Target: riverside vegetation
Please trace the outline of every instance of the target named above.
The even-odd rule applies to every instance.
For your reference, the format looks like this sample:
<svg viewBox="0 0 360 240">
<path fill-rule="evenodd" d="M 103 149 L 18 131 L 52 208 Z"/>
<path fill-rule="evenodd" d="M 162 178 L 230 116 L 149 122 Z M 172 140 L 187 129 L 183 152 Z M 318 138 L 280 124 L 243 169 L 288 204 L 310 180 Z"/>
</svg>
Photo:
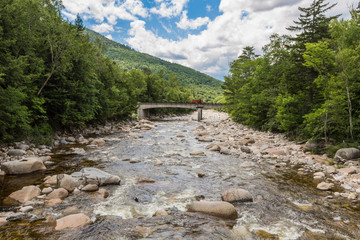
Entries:
<svg viewBox="0 0 360 240">
<path fill-rule="evenodd" d="M 193 86 L 204 80 L 212 82 L 213 87 L 220 89 L 220 81 L 199 73 L 193 79 L 189 79 L 191 86 L 185 87 L 184 78 L 195 71 L 178 65 L 173 66 L 169 63 L 165 64 L 165 68 L 155 68 L 154 62 L 161 60 L 152 57 L 152 63 L 147 65 L 143 62 L 142 66 L 125 65 L 123 61 L 113 61 L 105 57 L 106 47 L 115 48 L 98 39 L 91 42 L 89 37 L 80 17 L 72 24 L 63 19 L 61 15 L 61 1 L 41 0 L 5 0 L 0 2 L 0 142 L 9 142 L 29 136 L 29 141 L 35 143 L 48 143 L 46 136 L 50 136 L 54 130 L 60 130 L 83 126 L 88 123 L 103 121 L 114 118 L 129 117 L 136 109 L 138 101 L 188 102 L 192 98 L 200 96 L 211 100 L 216 92 L 204 92 L 194 93 L 189 87 Z M 117 58 L 121 55 L 142 57 L 141 54 L 127 48 L 130 53 L 116 53 Z M 149 61 L 150 56 L 143 54 L 144 58 Z M 168 67 L 173 67 L 173 71 L 167 71 Z"/>
<path fill-rule="evenodd" d="M 326 17 L 325 13 L 337 5 L 330 5 L 323 0 L 314 0 L 310 7 L 300 7 L 300 17 L 288 30 L 295 32 L 296 36 L 283 36 L 275 34 L 270 37 L 270 43 L 264 46 L 262 56 L 256 55 L 253 47 L 246 47 L 238 59 L 232 62 L 230 66 L 230 75 L 225 78 L 225 92 L 226 100 L 229 105 L 228 109 L 233 119 L 254 128 L 266 131 L 281 132 L 291 137 L 302 140 L 311 138 L 315 142 L 322 142 L 330 154 L 335 153 L 336 148 L 330 146 L 342 143 L 342 147 L 351 145 L 358 146 L 357 140 L 360 136 L 360 73 L 360 2 L 357 8 L 353 6 L 350 11 L 351 18 L 347 20 L 339 20 L 337 16 Z"/>
</svg>

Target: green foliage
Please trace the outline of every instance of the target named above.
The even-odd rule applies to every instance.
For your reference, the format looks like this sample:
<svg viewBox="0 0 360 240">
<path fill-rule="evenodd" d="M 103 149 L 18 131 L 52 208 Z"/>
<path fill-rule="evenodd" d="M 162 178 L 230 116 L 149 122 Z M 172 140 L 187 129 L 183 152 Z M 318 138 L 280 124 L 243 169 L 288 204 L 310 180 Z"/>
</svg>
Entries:
<svg viewBox="0 0 360 240">
<path fill-rule="evenodd" d="M 191 90 L 194 99 L 200 98 L 206 100 L 206 102 L 213 102 L 216 97 L 221 96 L 222 92 L 221 87 L 223 83 L 220 81 L 190 68 L 177 64 L 171 63 L 150 55 L 138 52 L 125 45 L 112 41 L 99 34 L 88 29 L 86 29 L 86 33 L 88 34 L 91 41 L 95 42 L 97 41 L 105 47 L 105 56 L 106 56 L 114 61 L 124 70 L 139 69 L 146 69 L 151 72 L 156 74 L 169 76 L 172 75 L 176 76 L 181 85 Z"/>
<path fill-rule="evenodd" d="M 334 7 L 323 0 L 314 0 L 309 8 L 299 8 L 301 14 L 298 21 L 287 29 L 298 33 L 294 37 L 271 35 L 269 44 L 263 47 L 264 56 L 257 56 L 252 47 L 246 47 L 238 59 L 232 62 L 230 66 L 230 75 L 225 78 L 224 91 L 225 100 L 228 105 L 227 110 L 235 120 L 259 129 L 284 132 L 289 136 L 301 139 L 310 138 L 316 141 L 324 141 L 326 146 L 343 142 L 354 142 L 360 135 L 360 18 L 358 9 L 350 9 L 351 19 L 347 20 L 337 20 L 337 16 L 326 17 L 325 12 Z"/>
<path fill-rule="evenodd" d="M 169 71 L 165 68 L 157 73 L 127 68 L 120 68 L 115 62 L 104 56 L 104 52 L 107 42 L 96 41 L 91 42 L 88 34 L 83 34 L 84 28 L 81 19 L 78 15 L 74 25 L 63 20 L 60 12 L 62 8 L 61 1 L 39 0 L 5 0 L 0 2 L 0 142 L 12 141 L 19 137 L 24 137 L 28 135 L 30 140 L 37 144 L 47 143 L 51 140 L 50 135 L 54 130 L 83 126 L 91 121 L 102 121 L 113 118 L 121 118 L 130 116 L 136 109 L 139 101 L 188 102 L 192 96 L 191 91 L 182 85 L 177 74 L 194 74 L 193 70 L 173 65 L 150 56 L 146 56 L 154 62 L 172 66 L 175 71 Z M 203 74 L 195 73 L 202 78 L 196 79 L 213 86 L 219 87 L 219 83 Z M 142 55 L 125 47 L 124 48 L 139 59 Z M 119 47 L 116 43 L 111 42 L 112 46 Z"/>
<path fill-rule="evenodd" d="M 14 140 L 14 136 L 16 136 L 21 133 L 30 129 L 30 125 L 29 112 L 27 107 L 23 105 L 24 99 L 25 101 L 26 96 L 21 89 L 17 89 L 9 86 L 6 90 L 1 87 L 0 88 L 0 137 L 6 141 L 10 141 Z"/>
</svg>

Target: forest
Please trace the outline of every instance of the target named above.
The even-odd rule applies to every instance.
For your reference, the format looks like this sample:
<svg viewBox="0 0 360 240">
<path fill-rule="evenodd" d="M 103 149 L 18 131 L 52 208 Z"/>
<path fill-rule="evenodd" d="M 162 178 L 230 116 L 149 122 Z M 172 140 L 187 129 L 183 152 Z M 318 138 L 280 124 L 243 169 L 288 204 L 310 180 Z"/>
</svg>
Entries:
<svg viewBox="0 0 360 240">
<path fill-rule="evenodd" d="M 138 102 L 145 101 L 188 102 L 192 97 L 191 92 L 188 88 L 182 86 L 176 75 L 172 74 L 166 74 L 162 71 L 152 72 L 149 68 L 137 69 L 124 69 L 115 62 L 104 56 L 105 46 L 99 42 L 91 42 L 88 35 L 84 33 L 85 29 L 79 16 L 73 24 L 63 19 L 61 15 L 61 1 L 44 0 L 1 0 L 0 5 L 0 142 L 10 142 L 28 137 L 30 141 L 35 143 L 55 131 L 81 127 L 88 123 L 103 121 L 110 119 L 129 117 L 136 110 Z"/>
<path fill-rule="evenodd" d="M 331 5 L 323 0 L 314 0 L 309 7 L 299 7 L 300 17 L 287 30 L 294 35 L 272 35 L 268 44 L 263 47 L 263 56 L 257 55 L 253 47 L 249 46 L 245 48 L 240 56 L 230 64 L 230 73 L 225 78 L 224 88 L 226 101 L 229 105 L 228 110 L 236 121 L 241 122 L 254 128 L 268 131 L 281 132 L 294 139 L 301 141 L 310 139 L 325 146 L 330 146 L 338 144 L 357 146 L 360 134 L 360 5 L 351 7 L 350 12 L 351 18 L 346 20 L 341 19 L 337 16 L 325 16 L 331 8 L 336 8 L 336 4 Z"/>
<path fill-rule="evenodd" d="M 197 99 L 204 99 L 208 102 L 215 102 L 222 97 L 223 91 L 221 87 L 223 83 L 222 81 L 215 79 L 205 74 L 195 70 L 175 63 L 171 63 L 156 57 L 144 53 L 138 52 L 123 44 L 118 43 L 106 38 L 100 34 L 86 28 L 85 32 L 90 36 L 90 41 L 99 42 L 105 46 L 104 54 L 124 69 L 128 70 L 133 69 L 142 69 L 147 68 L 154 72 L 162 72 L 166 75 L 172 74 L 176 75 L 182 85 L 190 89 L 193 96 Z"/>
</svg>

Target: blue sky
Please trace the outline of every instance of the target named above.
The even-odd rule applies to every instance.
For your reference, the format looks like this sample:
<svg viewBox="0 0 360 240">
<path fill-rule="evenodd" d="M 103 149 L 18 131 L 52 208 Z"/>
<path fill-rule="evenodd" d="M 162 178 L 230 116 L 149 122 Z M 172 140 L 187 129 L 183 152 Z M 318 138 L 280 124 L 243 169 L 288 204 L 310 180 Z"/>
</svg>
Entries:
<svg viewBox="0 0 360 240">
<path fill-rule="evenodd" d="M 261 53 L 261 48 L 267 43 L 269 38 L 273 33 L 284 34 L 290 34 L 285 28 L 293 23 L 299 16 L 298 6 L 305 7 L 310 6 L 312 0 L 151 0 L 63 0 L 64 9 L 62 13 L 69 21 L 73 21 L 78 13 L 82 17 L 85 26 L 100 33 L 110 39 L 128 45 L 134 49 L 163 59 L 190 67 L 222 80 L 224 76 L 228 75 L 229 63 L 237 58 L 241 53 L 243 48 L 247 46 L 254 46 L 257 52 Z M 348 10 L 351 5 L 359 2 L 354 0 L 338 0 L 338 5 L 328 14 L 343 14 L 342 18 L 349 18 Z M 329 0 L 330 3 L 336 3 L 336 0 Z"/>
</svg>

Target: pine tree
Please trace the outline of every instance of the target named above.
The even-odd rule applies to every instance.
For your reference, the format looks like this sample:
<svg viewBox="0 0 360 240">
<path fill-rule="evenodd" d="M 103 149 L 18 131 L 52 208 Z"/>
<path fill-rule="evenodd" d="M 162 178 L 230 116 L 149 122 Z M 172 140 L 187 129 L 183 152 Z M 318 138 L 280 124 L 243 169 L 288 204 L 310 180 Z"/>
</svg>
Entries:
<svg viewBox="0 0 360 240">
<path fill-rule="evenodd" d="M 308 8 L 300 7 L 298 8 L 302 13 L 297 21 L 294 21 L 295 25 L 287 28 L 287 30 L 294 32 L 301 32 L 294 37 L 290 37 L 290 41 L 291 40 L 295 42 L 294 48 L 298 48 L 301 52 L 305 51 L 305 43 L 314 43 L 325 38 L 330 38 L 329 27 L 330 21 L 339 17 L 341 15 L 326 17 L 324 13 L 336 6 L 338 4 L 333 4 L 329 6 L 329 3 L 325 3 L 324 4 L 325 0 L 313 0 L 312 4 Z"/>
</svg>

